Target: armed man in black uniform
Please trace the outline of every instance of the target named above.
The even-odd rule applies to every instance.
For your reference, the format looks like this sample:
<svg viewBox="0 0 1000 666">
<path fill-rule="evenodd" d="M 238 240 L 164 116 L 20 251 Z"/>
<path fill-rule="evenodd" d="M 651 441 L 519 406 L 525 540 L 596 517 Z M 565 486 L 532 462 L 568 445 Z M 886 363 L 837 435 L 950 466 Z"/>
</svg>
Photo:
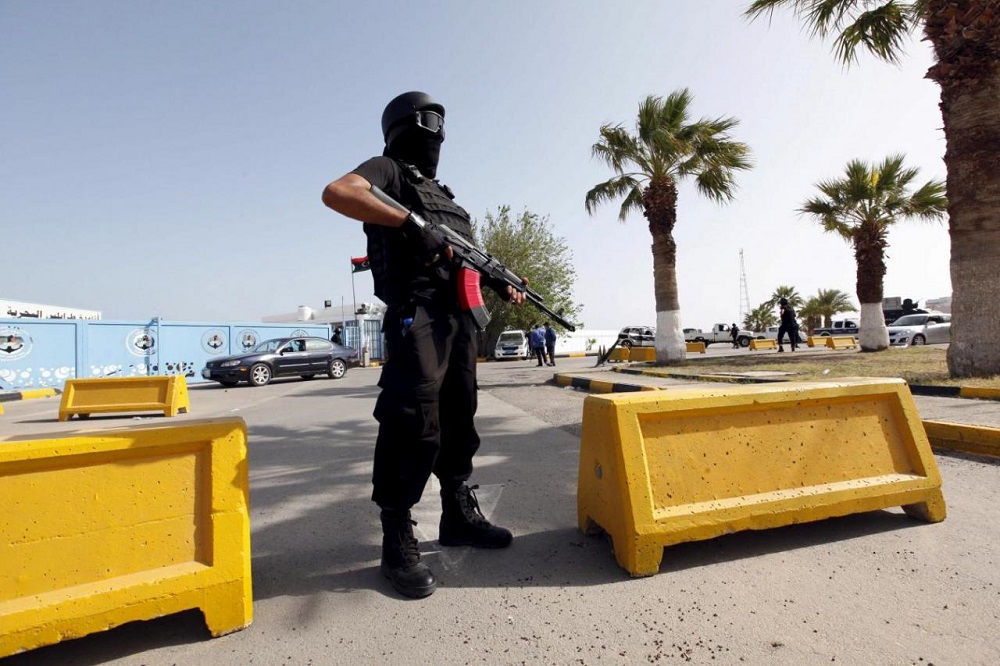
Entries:
<svg viewBox="0 0 1000 666">
<path fill-rule="evenodd" d="M 373 185 L 427 221 L 447 226 L 474 242 L 470 215 L 453 201 L 453 193 L 435 179 L 444 130 L 445 108 L 424 92 L 407 92 L 396 97 L 385 107 L 381 122 L 385 148 L 382 156 L 369 159 L 325 188 L 322 200 L 330 209 L 363 222 L 376 295 L 387 304 L 383 325 L 388 357 L 379 381 L 381 391 L 373 413 L 380 426 L 375 448 L 372 499 L 380 508 L 383 533 L 381 570 L 399 593 L 414 598 L 429 596 L 437 587 L 435 576 L 421 561 L 410 510 L 419 500 L 432 472 L 441 483 L 442 514 L 438 538 L 442 546 L 507 547 L 512 541 L 511 532 L 488 522 L 480 511 L 473 487 L 466 485 L 473 471 L 472 460 L 481 443 L 473 422 L 477 406 L 477 329 L 470 313 L 460 308 L 452 251 L 438 235 L 419 228 L 408 214 L 379 201 L 370 191 Z M 506 285 L 489 285 L 511 302 L 524 303 L 524 293 Z"/>
</svg>

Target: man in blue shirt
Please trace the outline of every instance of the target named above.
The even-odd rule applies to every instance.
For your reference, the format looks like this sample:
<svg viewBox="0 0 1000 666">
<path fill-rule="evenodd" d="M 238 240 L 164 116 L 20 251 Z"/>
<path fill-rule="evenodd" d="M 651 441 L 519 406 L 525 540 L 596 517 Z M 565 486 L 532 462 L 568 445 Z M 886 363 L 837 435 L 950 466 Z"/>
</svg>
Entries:
<svg viewBox="0 0 1000 666">
<path fill-rule="evenodd" d="M 557 335 L 555 330 L 548 321 L 544 323 L 545 328 L 544 333 L 545 345 L 549 362 L 548 363 L 549 366 L 555 366 L 554 355 Z"/>
</svg>

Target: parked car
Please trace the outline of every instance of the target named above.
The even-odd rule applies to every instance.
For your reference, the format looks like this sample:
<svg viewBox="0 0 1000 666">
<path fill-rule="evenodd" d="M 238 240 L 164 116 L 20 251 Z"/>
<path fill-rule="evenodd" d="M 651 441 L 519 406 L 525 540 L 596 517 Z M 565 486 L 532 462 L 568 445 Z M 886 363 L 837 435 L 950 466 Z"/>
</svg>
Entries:
<svg viewBox="0 0 1000 666">
<path fill-rule="evenodd" d="M 890 345 L 895 346 L 922 345 L 927 344 L 946 343 L 950 342 L 950 334 L 951 314 L 931 312 L 922 314 L 909 314 L 895 320 L 888 328 Z"/>
<path fill-rule="evenodd" d="M 506 359 L 517 359 L 524 360 L 529 357 L 529 348 L 527 336 L 523 331 L 517 330 L 506 330 L 501 333 L 497 341 L 495 348 L 494 355 L 497 360 Z"/>
<path fill-rule="evenodd" d="M 327 374 L 330 378 L 338 379 L 344 376 L 349 368 L 359 365 L 357 350 L 318 337 L 272 338 L 260 343 L 248 352 L 209 360 L 202 372 L 202 377 L 229 387 L 235 386 L 241 381 L 246 381 L 252 386 L 266 386 L 274 377 L 289 376 L 298 376 L 308 380 L 319 374 Z"/>
<path fill-rule="evenodd" d="M 641 347 L 650 347 L 654 346 L 655 342 L 656 329 L 648 326 L 626 326 L 621 329 L 618 336 L 618 345 L 622 347 L 629 348 L 634 346 Z"/>
</svg>

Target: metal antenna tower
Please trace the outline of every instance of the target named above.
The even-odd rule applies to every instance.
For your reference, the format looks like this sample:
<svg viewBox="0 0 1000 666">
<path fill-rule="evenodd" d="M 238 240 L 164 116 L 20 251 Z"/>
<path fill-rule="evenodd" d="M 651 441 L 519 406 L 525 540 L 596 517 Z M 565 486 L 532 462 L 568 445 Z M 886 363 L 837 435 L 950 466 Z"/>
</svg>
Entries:
<svg viewBox="0 0 1000 666">
<path fill-rule="evenodd" d="M 741 326 L 744 319 L 750 312 L 750 305 L 748 291 L 748 287 L 746 275 L 743 249 L 741 248 L 739 252 L 740 269 L 739 314 L 739 321 Z"/>
</svg>

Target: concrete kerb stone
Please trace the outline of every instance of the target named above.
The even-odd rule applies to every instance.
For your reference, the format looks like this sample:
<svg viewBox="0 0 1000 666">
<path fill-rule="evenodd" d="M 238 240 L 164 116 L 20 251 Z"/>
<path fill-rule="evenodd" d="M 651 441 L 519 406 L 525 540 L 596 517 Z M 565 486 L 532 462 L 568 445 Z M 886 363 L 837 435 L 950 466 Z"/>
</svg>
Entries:
<svg viewBox="0 0 1000 666">
<path fill-rule="evenodd" d="M 610 368 L 615 372 L 701 381 L 712 381 L 742 383 L 762 383 L 788 381 L 794 379 L 794 373 L 771 372 L 761 373 L 693 373 L 653 371 L 633 366 Z M 911 394 L 938 397 L 955 397 L 992 400 L 1000 400 L 1000 389 L 992 388 L 946 386 L 909 384 Z"/>
<path fill-rule="evenodd" d="M 58 395 L 62 392 L 54 388 L 46 388 L 42 389 L 32 389 L 20 391 L 0 391 L 0 402 L 9 402 L 28 399 L 32 399 L 53 397 Z"/>
</svg>

